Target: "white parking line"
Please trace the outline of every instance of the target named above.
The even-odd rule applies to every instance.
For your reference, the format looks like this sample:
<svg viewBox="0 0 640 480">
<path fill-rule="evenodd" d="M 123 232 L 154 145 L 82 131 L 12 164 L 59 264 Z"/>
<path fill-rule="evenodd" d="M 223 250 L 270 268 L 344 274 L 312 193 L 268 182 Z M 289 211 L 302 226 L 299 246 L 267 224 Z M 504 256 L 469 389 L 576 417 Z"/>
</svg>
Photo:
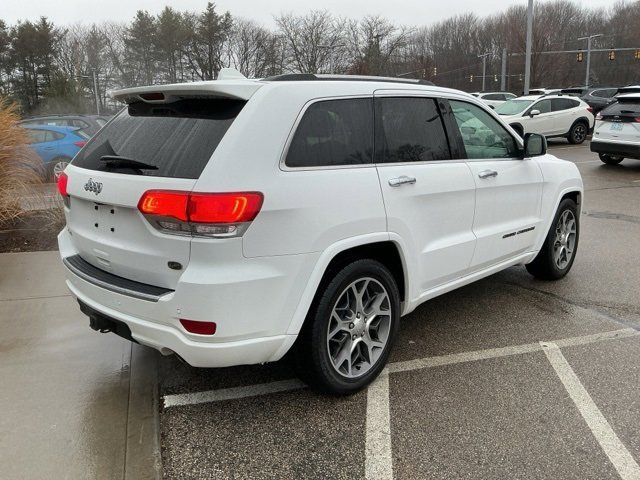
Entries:
<svg viewBox="0 0 640 480">
<path fill-rule="evenodd" d="M 304 383 L 296 379 L 285 380 L 247 386 L 204 391 L 184 394 L 167 395 L 163 397 L 164 408 L 213 402 L 251 397 L 299 389 L 307 387 Z"/>
<path fill-rule="evenodd" d="M 640 480 L 640 467 L 635 461 L 632 456 L 613 430 L 563 355 L 558 345 L 549 342 L 541 343 L 545 354 L 583 418 L 591 430 L 594 436 L 609 459 L 623 480 Z"/>
<path fill-rule="evenodd" d="M 164 408 L 202 403 L 222 401 L 256 396 L 304 388 L 305 384 L 295 379 L 230 388 L 211 390 L 191 393 L 167 395 L 163 397 Z M 390 373 L 402 372 L 447 365 L 523 354 L 543 350 L 539 342 L 520 345 L 458 353 L 399 362 L 390 363 L 386 370 Z M 560 347 L 575 346 L 603 341 L 640 335 L 640 332 L 632 328 L 625 328 L 595 334 L 565 338 L 554 341 Z"/>
<path fill-rule="evenodd" d="M 365 451 L 365 480 L 389 480 L 393 479 L 389 401 L 389 372 L 385 369 L 375 381 L 368 387 L 367 398 Z"/>
</svg>

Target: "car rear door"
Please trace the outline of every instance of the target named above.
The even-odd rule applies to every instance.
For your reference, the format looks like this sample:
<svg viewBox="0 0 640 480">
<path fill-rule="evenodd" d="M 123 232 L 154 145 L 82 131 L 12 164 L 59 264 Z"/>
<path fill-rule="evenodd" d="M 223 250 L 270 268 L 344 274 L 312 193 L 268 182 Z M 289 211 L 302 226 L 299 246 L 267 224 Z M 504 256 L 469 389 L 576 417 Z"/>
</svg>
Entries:
<svg viewBox="0 0 640 480">
<path fill-rule="evenodd" d="M 476 187 L 475 213 L 473 228 L 477 241 L 470 269 L 474 271 L 481 270 L 519 255 L 532 249 L 541 224 L 541 199 L 543 178 L 538 164 L 530 158 L 519 158 L 520 149 L 516 140 L 489 112 L 477 105 L 464 101 L 450 100 L 452 111 L 457 129 L 454 133 L 464 146 L 466 159 Z"/>
<path fill-rule="evenodd" d="M 586 112 L 584 112 L 579 109 L 580 103 L 578 100 L 567 98 L 553 98 L 551 101 L 551 107 L 554 114 L 554 120 L 555 124 L 554 133 L 560 135 L 568 133 L 575 121 Z"/>
<path fill-rule="evenodd" d="M 388 231 L 403 243 L 407 263 L 414 272 L 413 278 L 419 279 L 410 286 L 412 299 L 425 291 L 467 274 L 475 246 L 475 237 L 472 230 L 475 201 L 475 185 L 470 170 L 463 159 L 453 161 L 451 157 L 460 157 L 457 145 L 451 144 L 447 136 L 442 113 L 448 112 L 449 106 L 446 99 L 420 95 L 410 91 L 387 90 L 375 92 L 375 158 L 387 216 Z"/>
</svg>

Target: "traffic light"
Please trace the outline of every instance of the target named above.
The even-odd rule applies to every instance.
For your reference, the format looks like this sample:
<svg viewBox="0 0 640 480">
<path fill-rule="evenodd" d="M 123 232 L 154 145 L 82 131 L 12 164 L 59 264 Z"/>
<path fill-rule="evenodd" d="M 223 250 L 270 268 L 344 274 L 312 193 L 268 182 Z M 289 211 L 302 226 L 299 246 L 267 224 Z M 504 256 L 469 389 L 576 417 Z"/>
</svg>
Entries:
<svg viewBox="0 0 640 480">
<path fill-rule="evenodd" d="M 636 49 L 634 53 L 634 57 L 636 60 L 640 60 L 640 49 Z"/>
<path fill-rule="evenodd" d="M 498 81 L 498 77 L 496 73 L 494 76 L 494 82 L 497 82 Z"/>
<path fill-rule="evenodd" d="M 473 80 L 473 74 L 471 74 L 470 77 L 470 81 L 472 84 Z"/>
<path fill-rule="evenodd" d="M 583 60 L 583 52 L 581 51 L 577 53 L 577 60 L 578 62 L 582 62 Z"/>
<path fill-rule="evenodd" d="M 614 61 L 615 59 L 615 49 L 614 51 L 613 49 L 609 52 L 608 57 L 610 61 Z"/>
<path fill-rule="evenodd" d="M 437 76 L 437 67 L 433 67 L 433 76 Z"/>
</svg>

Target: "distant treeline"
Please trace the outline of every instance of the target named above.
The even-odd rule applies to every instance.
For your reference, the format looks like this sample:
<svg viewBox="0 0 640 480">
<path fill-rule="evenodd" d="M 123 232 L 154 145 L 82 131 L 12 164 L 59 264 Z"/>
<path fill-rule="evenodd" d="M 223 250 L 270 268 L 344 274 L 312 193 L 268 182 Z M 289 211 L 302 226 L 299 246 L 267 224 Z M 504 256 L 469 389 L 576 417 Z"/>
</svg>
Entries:
<svg viewBox="0 0 640 480">
<path fill-rule="evenodd" d="M 234 67 L 250 78 L 291 72 L 367 74 L 427 78 L 437 84 L 471 91 L 480 90 L 482 82 L 481 54 L 492 53 L 487 62 L 487 89 L 499 89 L 502 51 L 507 48 L 507 89 L 519 93 L 523 86 L 526 10 L 523 6 L 512 6 L 502 13 L 482 18 L 472 12 L 423 27 L 397 25 L 380 16 L 366 16 L 357 20 L 340 18 L 326 11 L 312 11 L 304 15 L 285 14 L 275 17 L 275 29 L 268 29 L 250 20 L 217 11 L 214 4 L 209 3 L 203 12 L 179 11 L 166 6 L 158 15 L 142 10 L 128 23 L 105 22 L 97 24 L 55 25 L 45 18 L 8 25 L 0 19 L 0 94 L 18 101 L 24 113 L 94 111 L 95 91 L 103 109 L 114 108 L 105 93 L 111 89 L 134 85 L 214 79 L 221 67 Z M 535 4 L 533 52 L 584 49 L 587 43 L 577 38 L 592 34 L 604 34 L 594 41 L 594 48 L 640 48 L 640 1 L 615 3 L 608 9 L 587 9 L 572 1 L 560 0 Z M 585 62 L 578 63 L 576 53 L 534 53 L 532 64 L 532 87 L 559 87 L 584 84 Z M 609 60 L 608 52 L 593 53 L 591 83 L 616 85 L 640 82 L 640 62 L 633 51 L 617 51 L 614 60 Z M 428 7 L 415 10 L 416 23 L 429 23 Z"/>
</svg>

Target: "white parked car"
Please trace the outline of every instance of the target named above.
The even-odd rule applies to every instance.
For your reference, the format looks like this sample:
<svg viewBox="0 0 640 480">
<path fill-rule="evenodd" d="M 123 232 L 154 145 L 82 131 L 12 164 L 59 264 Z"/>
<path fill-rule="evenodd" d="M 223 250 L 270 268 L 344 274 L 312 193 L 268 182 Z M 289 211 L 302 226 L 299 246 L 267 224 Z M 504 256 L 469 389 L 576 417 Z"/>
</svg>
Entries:
<svg viewBox="0 0 640 480">
<path fill-rule="evenodd" d="M 496 108 L 505 102 L 505 101 L 517 98 L 517 96 L 511 93 L 507 92 L 474 92 L 470 94 L 478 98 L 488 105 L 492 108 Z"/>
<path fill-rule="evenodd" d="M 605 108 L 597 114 L 594 132 L 590 147 L 591 151 L 598 153 L 601 160 L 606 164 L 615 165 L 620 163 L 625 158 L 640 159 L 640 93 L 618 95 L 617 102 Z"/>
<path fill-rule="evenodd" d="M 530 89 L 528 95 L 542 95 L 555 94 L 561 92 L 561 88 L 536 88 L 534 89 Z"/>
<path fill-rule="evenodd" d="M 314 388 L 343 395 L 368 385 L 385 366 L 402 317 L 429 299 L 512 266 L 525 265 L 537 278 L 559 279 L 569 271 L 577 253 L 583 185 L 576 166 L 546 153 L 545 138 L 530 134 L 523 140 L 481 101 L 463 92 L 410 82 L 367 77 L 287 76 L 258 80 L 240 79 L 133 88 L 114 92 L 113 97 L 128 104 L 76 156 L 59 180 L 67 224 L 58 239 L 69 287 L 96 330 L 113 332 L 166 354 L 174 352 L 195 367 L 220 367 L 276 361 L 291 349 L 298 356 L 301 376 Z"/>
<path fill-rule="evenodd" d="M 496 108 L 496 112 L 522 136 L 527 133 L 538 133 L 548 138 L 555 137 L 565 137 L 573 144 L 580 144 L 584 142 L 594 125 L 594 117 L 591 108 L 581 99 L 569 96 L 555 95 L 546 95 L 542 96 L 524 96 L 509 101 Z"/>
</svg>

